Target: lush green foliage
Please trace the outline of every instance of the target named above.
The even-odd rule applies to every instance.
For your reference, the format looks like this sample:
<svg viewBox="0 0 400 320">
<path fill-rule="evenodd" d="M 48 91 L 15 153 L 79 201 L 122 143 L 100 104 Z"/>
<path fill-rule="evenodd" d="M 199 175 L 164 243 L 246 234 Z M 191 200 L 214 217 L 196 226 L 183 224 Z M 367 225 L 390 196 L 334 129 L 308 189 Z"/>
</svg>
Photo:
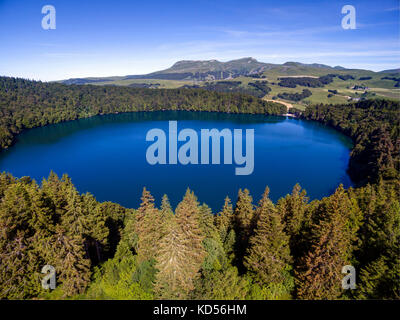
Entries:
<svg viewBox="0 0 400 320">
<path fill-rule="evenodd" d="M 39 185 L 28 177 L 17 179 L 6 173 L 0 173 L 0 298 L 13 299 L 29 298 L 156 299 L 368 299 L 373 298 L 400 299 L 400 263 L 399 142 L 398 103 L 377 100 L 348 105 L 319 105 L 307 108 L 302 116 L 333 126 L 353 138 L 355 144 L 351 157 L 350 168 L 352 175 L 364 186 L 346 190 L 341 186 L 329 197 L 309 202 L 306 192 L 297 184 L 291 193 L 274 204 L 269 198 L 268 187 L 256 207 L 248 189 L 240 190 L 234 206 L 228 197 L 220 213 L 214 214 L 206 204 L 200 205 L 192 191 L 188 190 L 175 210 L 170 205 L 167 197 L 163 196 L 161 208 L 157 208 L 149 191 L 143 190 L 141 206 L 136 210 L 124 208 L 111 202 L 99 203 L 91 194 L 79 194 L 67 175 L 60 178 L 53 173 Z M 10 145 L 13 136 L 23 129 L 102 113 L 144 110 L 157 110 L 161 108 L 239 112 L 276 112 L 275 105 L 265 104 L 254 98 L 237 94 L 223 94 L 199 90 L 154 90 L 110 87 L 72 86 L 49 84 L 9 78 L 0 78 L 2 146 Z M 55 266 L 57 274 L 57 289 L 49 293 L 41 287 L 41 268 L 47 264 Z M 357 271 L 356 290 L 343 290 L 341 285 L 343 265 L 353 265 Z"/>
<path fill-rule="evenodd" d="M 312 93 L 311 91 L 307 89 L 302 89 L 304 90 L 300 93 L 289 93 L 285 92 L 281 93 L 278 94 L 278 97 L 282 99 L 285 99 L 293 101 L 299 101 L 308 97 L 312 95 Z"/>
<path fill-rule="evenodd" d="M 318 77 L 320 78 L 308 77 L 284 77 L 280 78 L 280 80 L 279 85 L 283 87 L 295 88 L 297 85 L 314 88 L 321 87 L 332 82 L 332 78 L 336 76 L 332 74 L 333 75 L 329 75 Z"/>
<path fill-rule="evenodd" d="M 28 178 L 17 179 L 3 172 L 0 176 L 0 297 L 9 299 L 42 297 L 51 299 L 60 298 L 123 299 L 298 299 L 399 298 L 399 277 L 400 206 L 394 187 L 389 184 L 368 185 L 362 188 L 345 190 L 340 186 L 332 196 L 309 203 L 305 191 L 296 185 L 292 193 L 275 204 L 268 198 L 269 189 L 261 196 L 258 206 L 254 207 L 248 189 L 240 192 L 234 209 L 227 198 L 221 212 L 215 216 L 206 205 L 199 205 L 195 195 L 189 189 L 174 213 L 165 196 L 160 208 L 155 208 L 152 195 L 145 189 L 142 198 L 142 205 L 137 210 L 125 209 L 114 203 L 99 203 L 89 194 L 79 195 L 67 175 L 60 179 L 53 174 L 39 186 Z M 341 289 L 342 267 L 349 264 L 354 265 L 360 273 L 357 289 L 349 291 Z M 57 289 L 49 293 L 41 288 L 41 268 L 46 264 L 54 265 L 57 273 Z"/>
<path fill-rule="evenodd" d="M 318 105 L 306 108 L 302 116 L 307 119 L 316 120 L 333 127 L 341 131 L 352 138 L 354 143 L 354 147 L 352 151 L 349 166 L 349 172 L 354 180 L 361 183 L 370 182 L 377 182 L 380 176 L 385 180 L 391 180 L 397 183 L 399 182 L 400 155 L 400 130 L 399 117 L 400 103 L 387 100 L 366 100 L 355 104 L 333 105 Z"/>
<path fill-rule="evenodd" d="M 267 94 L 272 90 L 267 86 L 268 82 L 265 80 L 261 81 L 257 80 L 257 81 L 248 83 L 247 86 L 240 81 L 227 81 L 209 82 L 205 82 L 203 86 L 195 85 L 185 85 L 181 88 L 199 88 L 212 91 L 223 92 L 235 92 L 244 94 L 248 94 L 256 97 L 261 98 Z"/>
</svg>

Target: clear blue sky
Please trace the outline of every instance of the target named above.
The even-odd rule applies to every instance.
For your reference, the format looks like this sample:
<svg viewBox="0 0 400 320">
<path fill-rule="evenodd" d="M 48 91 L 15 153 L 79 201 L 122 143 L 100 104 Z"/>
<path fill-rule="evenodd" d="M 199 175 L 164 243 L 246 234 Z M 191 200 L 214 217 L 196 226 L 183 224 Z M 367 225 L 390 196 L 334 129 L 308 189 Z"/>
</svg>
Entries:
<svg viewBox="0 0 400 320">
<path fill-rule="evenodd" d="M 188 0 L 184 1 L 134 0 L 121 1 L 53 0 L 0 0 L 0 75 L 14 76 L 44 80 L 54 80 L 76 77 L 142 74 L 166 68 L 178 60 L 190 60 L 217 59 L 223 61 L 250 56 L 264 62 L 281 63 L 288 61 L 297 61 L 307 63 L 318 63 L 368 69 L 376 71 L 400 67 L 399 24 L 399 0 L 300 1 L 292 0 L 279 1 L 233 0 Z M 341 26 L 341 7 L 351 3 L 356 9 L 357 30 L 344 30 Z M 52 4 L 56 9 L 56 30 L 42 30 L 42 6 Z"/>
</svg>

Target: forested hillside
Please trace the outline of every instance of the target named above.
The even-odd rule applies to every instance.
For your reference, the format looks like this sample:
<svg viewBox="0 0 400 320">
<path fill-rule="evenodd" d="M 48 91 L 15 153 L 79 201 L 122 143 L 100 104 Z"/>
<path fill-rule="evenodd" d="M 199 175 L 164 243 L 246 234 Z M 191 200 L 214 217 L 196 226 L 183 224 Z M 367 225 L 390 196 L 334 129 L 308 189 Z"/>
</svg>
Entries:
<svg viewBox="0 0 400 320">
<path fill-rule="evenodd" d="M 79 194 L 67 176 L 60 179 L 53 174 L 39 186 L 28 178 L 16 179 L 6 174 L 0 174 L 0 298 L 15 299 L 27 298 L 124 299 L 347 299 L 385 298 L 399 299 L 399 277 L 400 209 L 397 194 L 393 186 L 381 183 L 357 189 L 344 190 L 341 186 L 330 197 L 309 202 L 305 191 L 297 184 L 292 193 L 274 204 L 269 198 L 267 188 L 259 201 L 253 200 L 248 190 L 239 190 L 238 199 L 233 205 L 228 197 L 222 210 L 216 216 L 206 204 L 200 204 L 189 189 L 175 210 L 169 204 L 167 196 L 163 196 L 161 208 L 155 208 L 153 197 L 147 190 L 143 191 L 141 206 L 137 210 L 125 209 L 114 203 L 99 203 L 89 194 Z M 41 269 L 46 263 L 54 266 L 57 273 L 57 288 L 50 293 L 41 288 Z M 346 265 L 353 265 L 357 271 L 357 290 L 343 290 L 341 286 L 342 267 Z"/>
<path fill-rule="evenodd" d="M 400 153 L 400 125 L 399 121 L 400 107 L 399 103 L 386 100 L 367 100 L 355 104 L 333 105 L 317 105 L 307 108 L 302 116 L 306 119 L 319 121 L 335 128 L 352 138 L 355 145 L 352 151 L 349 166 L 349 172 L 354 180 L 361 184 L 367 182 L 377 182 L 380 176 L 386 180 L 399 181 Z"/>
<path fill-rule="evenodd" d="M 39 126 L 103 114 L 123 112 L 168 110 L 213 111 L 222 112 L 237 113 L 286 114 L 286 108 L 280 104 L 264 101 L 251 96 L 239 93 L 229 93 L 217 92 L 199 89 L 161 89 L 157 90 L 144 88 L 132 88 L 111 86 L 67 85 L 56 83 L 45 83 L 21 79 L 5 77 L 0 77 L 0 148 L 11 146 L 15 136 L 23 130 Z"/>
</svg>

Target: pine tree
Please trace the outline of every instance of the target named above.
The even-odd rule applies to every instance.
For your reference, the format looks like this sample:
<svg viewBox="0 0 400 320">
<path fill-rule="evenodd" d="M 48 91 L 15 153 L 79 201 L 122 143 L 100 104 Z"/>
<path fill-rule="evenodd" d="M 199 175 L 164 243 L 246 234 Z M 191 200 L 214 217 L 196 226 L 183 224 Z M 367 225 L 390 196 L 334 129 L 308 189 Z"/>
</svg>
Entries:
<svg viewBox="0 0 400 320">
<path fill-rule="evenodd" d="M 67 190 L 73 189 L 73 185 L 70 178 L 65 173 L 61 180 L 52 170 L 47 180 L 43 179 L 41 186 L 42 191 L 51 199 L 55 206 L 56 213 L 59 219 L 65 212 L 67 204 L 67 198 L 68 194 Z"/>
<path fill-rule="evenodd" d="M 368 162 L 374 164 L 371 174 L 376 179 L 380 174 L 387 175 L 391 178 L 392 177 L 391 172 L 394 167 L 393 153 L 395 148 L 392 141 L 390 134 L 386 127 L 377 127 L 371 135 L 371 141 L 368 147 Z M 396 177 L 396 173 L 392 176 Z"/>
<path fill-rule="evenodd" d="M 217 215 L 215 219 L 215 223 L 220 235 L 221 241 L 223 241 L 224 242 L 228 234 L 229 230 L 233 228 L 233 210 L 230 198 L 226 196 L 225 200 L 224 205 L 221 212 Z"/>
<path fill-rule="evenodd" d="M 193 298 L 203 300 L 203 299 L 210 300 L 245 300 L 249 287 L 249 281 L 244 277 L 239 276 L 237 269 L 231 266 L 222 270 L 212 270 L 204 274 L 202 278 L 197 282 Z"/>
<path fill-rule="evenodd" d="M 29 228 L 32 217 L 31 202 L 32 201 L 28 191 L 26 190 L 26 186 L 20 182 L 11 185 L 4 191 L 4 195 L 0 203 L 0 220 L 3 225 L 0 231 L 6 239 L 12 236 L 18 230 L 28 230 Z"/>
<path fill-rule="evenodd" d="M 8 173 L 0 172 L 0 199 L 3 197 L 4 193 L 4 192 L 11 184 L 15 184 L 16 180 L 12 175 Z"/>
<path fill-rule="evenodd" d="M 202 243 L 204 248 L 206 252 L 206 256 L 203 262 L 201 272 L 203 278 L 205 273 L 210 272 L 210 270 L 219 270 L 226 267 L 228 262 L 220 236 L 217 228 L 215 225 L 215 217 L 212 212 L 211 208 L 204 204 L 199 207 L 200 228 L 205 238 Z"/>
<path fill-rule="evenodd" d="M 199 225 L 200 221 L 198 204 L 196 196 L 188 189 L 183 199 L 177 206 L 175 215 L 176 225 L 172 224 L 172 231 L 165 238 L 162 242 L 160 253 L 157 256 L 157 265 L 160 272 L 157 277 L 172 279 L 176 278 L 183 296 L 187 296 L 194 288 L 194 281 L 199 275 L 200 269 L 206 255 L 203 245 L 203 241 L 205 237 Z M 174 255 L 172 258 L 167 252 L 173 244 L 173 240 L 177 242 L 177 248 L 173 251 Z M 175 274 L 172 276 L 163 276 L 164 273 Z M 181 276 L 176 273 L 184 274 L 183 280 L 179 280 Z M 180 259 L 184 259 L 183 266 Z M 175 290 L 175 281 L 174 285 L 171 289 Z"/>
<path fill-rule="evenodd" d="M 398 198 L 398 193 L 395 188 L 380 181 L 376 186 L 368 185 L 357 190 L 358 198 L 358 202 L 364 214 L 363 224 L 359 232 L 359 237 L 362 243 L 356 254 L 359 264 L 360 274 L 355 293 L 356 298 L 369 299 L 376 299 L 380 298 L 393 299 L 400 299 L 400 293 L 400 204 Z"/>
<path fill-rule="evenodd" d="M 84 205 L 82 197 L 75 188 L 73 185 L 65 189 L 67 202 L 65 207 L 65 211 L 61 218 L 61 224 L 64 230 L 66 230 L 67 234 L 71 236 L 77 236 L 83 238 L 87 235 L 88 229 L 88 218 L 85 213 Z"/>
<path fill-rule="evenodd" d="M 162 198 L 160 212 L 160 216 L 162 220 L 163 221 L 167 221 L 173 218 L 173 210 L 171 206 L 167 195 L 165 193 Z"/>
<path fill-rule="evenodd" d="M 52 265 L 56 270 L 57 286 L 61 285 L 64 296 L 65 297 L 83 293 L 86 289 L 90 281 L 91 272 L 90 269 L 90 260 L 86 258 L 86 255 L 82 245 L 83 239 L 78 235 L 68 235 L 61 227 L 57 227 L 56 232 L 46 245 L 49 249 L 45 251 L 45 257 L 46 264 Z"/>
<path fill-rule="evenodd" d="M 32 202 L 31 210 L 32 212 L 32 217 L 30 221 L 31 227 L 37 234 L 41 234 L 43 236 L 49 236 L 54 231 L 55 219 L 55 215 L 56 211 L 55 206 L 52 200 L 41 190 L 39 190 L 36 184 L 31 186 L 30 191 Z"/>
<path fill-rule="evenodd" d="M 304 230 L 310 223 L 308 215 L 307 217 L 308 199 L 306 196 L 306 191 L 301 189 L 300 185 L 296 184 L 293 189 L 291 194 L 279 200 L 277 204 L 277 209 L 282 217 L 284 226 L 284 230 L 289 236 L 289 244 L 292 255 L 296 261 L 302 254 L 304 249 L 302 243 L 304 239 Z"/>
<path fill-rule="evenodd" d="M 250 246 L 245 259 L 245 265 L 249 272 L 257 283 L 261 286 L 265 286 L 285 288 L 286 293 L 290 292 L 293 286 L 292 276 L 290 274 L 292 258 L 290 254 L 289 243 L 289 237 L 284 231 L 284 227 L 282 223 L 280 215 L 272 202 L 269 198 L 269 189 L 267 187 L 256 209 L 256 213 L 258 220 L 254 235 L 250 238 Z"/>
<path fill-rule="evenodd" d="M 296 271 L 298 286 L 298 297 L 304 299 L 338 299 L 343 293 L 341 282 L 343 276 L 341 272 L 343 266 L 351 264 L 352 254 L 353 249 L 352 242 L 354 235 L 354 227 L 350 225 L 351 217 L 355 213 L 351 211 L 356 209 L 341 185 L 333 195 L 328 198 L 324 198 L 320 203 L 316 212 L 316 221 L 313 227 L 314 231 L 311 248 L 301 262 L 300 266 Z"/>
<path fill-rule="evenodd" d="M 34 224 L 34 219 L 35 213 L 32 209 L 36 190 L 35 186 L 19 181 L 13 180 L 3 192 L 3 196 L 0 202 L 0 298 L 19 299 L 29 298 L 38 294 L 40 290 L 40 284 L 38 275 L 40 258 L 33 254 L 33 242 L 35 233 Z"/>
<path fill-rule="evenodd" d="M 249 193 L 248 189 L 244 189 L 243 191 L 239 189 L 238 198 L 234 212 L 235 220 L 238 232 L 238 234 L 243 240 L 249 237 L 252 231 L 254 215 L 254 210 L 252 202 L 253 200 Z"/>
<path fill-rule="evenodd" d="M 86 222 L 86 233 L 84 239 L 85 246 L 89 256 L 92 262 L 97 263 L 101 261 L 103 257 L 103 252 L 107 246 L 108 242 L 109 230 L 106 225 L 106 218 L 103 214 L 99 205 L 93 195 L 87 193 L 82 196 L 83 208 L 83 214 L 87 217 Z"/>
<path fill-rule="evenodd" d="M 165 193 L 162 198 L 161 205 L 159 212 L 159 224 L 160 222 L 159 230 L 160 236 L 159 234 L 159 239 L 161 239 L 168 234 L 171 222 L 172 221 L 174 217 L 174 213 L 169 201 L 168 197 Z"/>
<path fill-rule="evenodd" d="M 164 299 L 183 299 L 187 298 L 191 290 L 193 290 L 193 269 L 188 267 L 188 258 L 191 257 L 191 248 L 187 245 L 187 241 L 183 232 L 179 225 L 178 225 L 175 217 L 173 217 L 168 226 L 168 234 L 161 240 L 156 257 L 157 262 L 155 266 L 158 271 L 156 274 L 156 279 L 154 287 L 154 291 L 157 298 Z"/>
<path fill-rule="evenodd" d="M 357 283 L 355 295 L 357 299 L 391 299 L 400 300 L 400 259 L 398 255 L 388 258 L 384 255 L 381 255 L 378 259 L 369 263 L 363 268 L 361 270 L 359 274 L 359 279 Z"/>
<path fill-rule="evenodd" d="M 234 229 L 235 225 L 234 215 L 232 206 L 231 201 L 228 196 L 225 199 L 224 205 L 221 212 L 215 217 L 215 223 L 219 232 L 220 238 L 221 239 L 226 256 L 229 261 L 235 261 L 235 252 L 236 234 Z"/>
<path fill-rule="evenodd" d="M 4 243 L 4 239 L 0 239 L 2 243 L 0 247 L 0 299 L 24 299 L 36 296 L 40 290 L 40 278 L 38 277 L 39 263 L 38 257 L 32 254 L 31 242 L 31 238 L 28 238 L 25 232 L 19 229 L 13 237 L 13 238 Z"/>
<path fill-rule="evenodd" d="M 207 238 L 213 239 L 222 243 L 220 239 L 219 233 L 217 228 L 215 225 L 215 217 L 210 207 L 209 208 L 206 204 L 202 204 L 199 208 L 199 225 L 202 230 L 203 235 Z"/>
<path fill-rule="evenodd" d="M 234 220 L 236 240 L 235 249 L 235 254 L 236 264 L 238 267 L 240 272 L 243 272 L 243 259 L 246 251 L 248 247 L 248 242 L 251 235 L 252 235 L 255 222 L 254 210 L 252 202 L 253 201 L 247 189 L 242 190 L 240 189 L 238 193 L 238 200 L 237 200 L 234 212 Z"/>
<path fill-rule="evenodd" d="M 155 207 L 154 202 L 154 198 L 148 190 L 144 186 L 141 198 L 141 202 L 138 212 L 142 214 L 146 212 L 147 210 L 152 209 Z"/>
<path fill-rule="evenodd" d="M 286 197 L 279 200 L 277 205 L 280 212 L 283 218 L 284 223 L 286 232 L 293 238 L 299 235 L 301 229 L 304 222 L 308 199 L 306 196 L 306 191 L 301 189 L 300 185 L 296 184 L 293 188 L 291 195 L 287 195 Z"/>
<path fill-rule="evenodd" d="M 138 237 L 137 244 L 137 250 L 139 258 L 139 262 L 154 259 L 159 243 L 163 234 L 159 231 L 163 229 L 162 227 L 161 214 L 159 210 L 155 207 L 154 203 L 154 199 L 148 190 L 144 187 L 142 197 L 142 203 L 137 211 L 136 220 L 136 225 L 135 230 Z"/>
</svg>

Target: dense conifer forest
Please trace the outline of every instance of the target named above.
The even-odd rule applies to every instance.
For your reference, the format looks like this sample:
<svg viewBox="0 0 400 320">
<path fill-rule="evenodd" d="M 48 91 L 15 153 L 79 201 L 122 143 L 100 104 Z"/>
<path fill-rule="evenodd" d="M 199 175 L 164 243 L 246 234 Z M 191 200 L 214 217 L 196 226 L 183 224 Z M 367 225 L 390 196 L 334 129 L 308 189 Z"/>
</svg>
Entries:
<svg viewBox="0 0 400 320">
<path fill-rule="evenodd" d="M 400 156 L 400 125 L 399 121 L 400 117 L 400 107 L 398 102 L 386 100 L 366 100 L 354 104 L 332 105 L 317 105 L 307 108 L 302 115 L 303 118 L 318 121 L 335 128 L 352 138 L 355 145 L 351 153 L 349 168 L 349 172 L 353 179 L 360 184 L 368 182 L 377 182 L 381 177 L 385 180 L 391 180 L 398 184 L 399 178 Z"/>
<path fill-rule="evenodd" d="M 39 183 L 27 177 L 17 178 L 8 173 L 0 173 L 0 299 L 60 298 L 85 299 L 400 299 L 399 118 L 399 103 L 382 100 L 367 100 L 355 104 L 310 106 L 299 116 L 334 127 L 352 138 L 354 143 L 349 166 L 350 173 L 358 184 L 357 188 L 345 189 L 340 185 L 330 197 L 311 201 L 298 182 L 292 192 L 274 203 L 270 200 L 268 185 L 262 195 L 253 195 L 246 189 L 238 191 L 237 199 L 226 198 L 220 212 L 212 212 L 189 188 L 176 208 L 172 208 L 166 194 L 157 208 L 150 191 L 144 188 L 139 208 L 126 208 L 111 202 L 100 203 L 90 194 L 79 194 L 68 176 L 59 177 L 53 173 Z M 281 105 L 265 102 L 250 96 L 193 89 L 166 90 L 130 88 L 82 86 L 35 82 L 20 79 L 0 78 L 1 146 L 8 147 L 21 130 L 57 122 L 106 113 L 164 109 L 279 114 L 285 112 Z M 57 289 L 46 292 L 41 286 L 41 269 L 46 263 L 54 266 L 57 273 Z M 342 290 L 342 268 L 351 264 L 357 271 L 356 290 Z"/>
</svg>

